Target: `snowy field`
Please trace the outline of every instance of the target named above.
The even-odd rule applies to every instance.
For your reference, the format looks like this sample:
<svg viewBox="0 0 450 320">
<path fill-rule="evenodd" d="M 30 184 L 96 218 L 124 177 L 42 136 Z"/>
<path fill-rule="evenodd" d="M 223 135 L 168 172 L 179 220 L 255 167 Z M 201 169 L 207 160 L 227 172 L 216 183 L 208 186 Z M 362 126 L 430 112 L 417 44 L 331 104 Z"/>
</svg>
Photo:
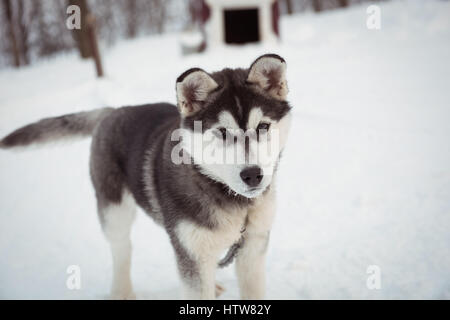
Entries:
<svg viewBox="0 0 450 320">
<path fill-rule="evenodd" d="M 268 47 L 254 46 L 224 48 L 189 57 L 181 57 L 177 35 L 144 38 L 122 43 L 111 49 L 103 49 L 107 79 L 95 80 L 93 62 L 82 62 L 75 53 L 56 57 L 19 70 L 0 69 L 0 137 L 20 126 L 44 117 L 100 107 L 164 101 L 175 102 L 175 78 L 189 67 L 198 66 L 210 71 L 228 67 L 247 67 L 260 54 L 274 51 L 287 59 L 290 91 L 289 99 L 294 108 L 294 120 L 290 138 L 278 176 L 279 208 L 269 248 L 267 272 L 268 299 L 412 299 L 425 298 L 450 299 L 450 2 L 426 1 L 381 2 L 381 31 L 366 29 L 366 5 L 319 15 L 307 14 L 282 19 L 282 44 Z M 88 173 L 89 140 L 68 144 L 11 152 L 0 151 L 0 299 L 103 299 L 108 295 L 112 270 L 109 250 L 97 220 L 95 200 Z M 171 247 L 165 233 L 140 211 L 131 236 L 134 244 L 132 278 L 139 299 L 180 299 L 180 284 Z M 239 298 L 233 266 L 218 272 L 217 278 L 227 289 L 222 299 Z M 66 286 L 68 265 L 78 265 L 81 269 L 82 288 L 71 292 Z M 366 285 L 368 266 L 379 266 L 381 273 L 381 289 L 369 290 Z"/>
</svg>

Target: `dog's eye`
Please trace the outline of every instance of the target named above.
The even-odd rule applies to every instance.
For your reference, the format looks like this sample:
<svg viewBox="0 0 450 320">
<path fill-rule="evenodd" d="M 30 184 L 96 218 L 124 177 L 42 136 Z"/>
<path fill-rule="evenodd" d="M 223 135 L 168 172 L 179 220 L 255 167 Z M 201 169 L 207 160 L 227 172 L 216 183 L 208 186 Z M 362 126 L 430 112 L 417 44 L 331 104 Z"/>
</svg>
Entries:
<svg viewBox="0 0 450 320">
<path fill-rule="evenodd" d="M 224 139 L 222 140 L 226 140 L 227 134 L 227 129 L 225 128 L 219 128 L 215 130 L 215 135 L 219 138 Z"/>
<path fill-rule="evenodd" d="M 265 123 L 263 122 L 259 124 L 257 128 L 257 130 L 258 134 L 260 130 L 268 131 L 270 127 L 270 124 L 269 123 Z"/>
</svg>

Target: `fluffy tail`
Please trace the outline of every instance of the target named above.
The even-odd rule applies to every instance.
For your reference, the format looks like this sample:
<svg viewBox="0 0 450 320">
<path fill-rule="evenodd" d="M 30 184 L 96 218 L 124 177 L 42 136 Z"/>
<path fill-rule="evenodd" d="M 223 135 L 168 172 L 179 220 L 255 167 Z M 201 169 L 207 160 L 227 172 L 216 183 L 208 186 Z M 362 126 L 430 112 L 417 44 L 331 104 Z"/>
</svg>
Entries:
<svg viewBox="0 0 450 320">
<path fill-rule="evenodd" d="M 0 148 L 9 148 L 23 146 L 27 146 L 33 144 L 38 144 L 60 140 L 70 137 L 77 137 L 90 136 L 98 123 L 115 109 L 111 108 L 104 108 L 86 112 L 75 113 L 52 118 L 47 118 L 25 126 L 16 130 L 4 138 L 0 142 Z"/>
</svg>

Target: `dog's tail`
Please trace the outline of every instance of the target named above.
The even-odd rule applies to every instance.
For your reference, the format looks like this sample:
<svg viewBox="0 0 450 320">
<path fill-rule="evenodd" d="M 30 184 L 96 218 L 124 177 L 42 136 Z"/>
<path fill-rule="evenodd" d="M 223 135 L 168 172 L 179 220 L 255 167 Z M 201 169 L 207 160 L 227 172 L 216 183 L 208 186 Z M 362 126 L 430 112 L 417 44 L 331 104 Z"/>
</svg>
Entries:
<svg viewBox="0 0 450 320">
<path fill-rule="evenodd" d="M 34 123 L 25 126 L 16 130 L 0 140 L 0 148 L 4 149 L 22 146 L 27 146 L 33 144 L 39 144 L 61 140 L 71 137 L 81 137 L 90 136 L 93 132 L 97 124 L 101 122 L 104 118 L 114 110 L 113 108 L 104 108 L 91 111 L 64 115 L 62 116 L 50 118 L 46 118 Z"/>
</svg>

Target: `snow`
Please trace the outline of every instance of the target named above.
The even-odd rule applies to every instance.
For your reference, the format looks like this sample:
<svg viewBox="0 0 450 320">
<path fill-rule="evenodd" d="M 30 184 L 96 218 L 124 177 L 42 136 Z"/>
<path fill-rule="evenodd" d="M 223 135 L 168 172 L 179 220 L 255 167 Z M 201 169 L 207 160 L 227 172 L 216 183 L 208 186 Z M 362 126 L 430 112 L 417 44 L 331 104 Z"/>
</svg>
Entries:
<svg viewBox="0 0 450 320">
<path fill-rule="evenodd" d="M 366 29 L 367 4 L 317 15 L 312 13 L 282 18 L 282 42 L 277 45 L 216 48 L 199 55 L 181 56 L 178 35 L 172 34 L 123 42 L 111 49 L 103 49 L 107 79 L 96 81 L 92 62 L 79 60 L 76 53 L 65 54 L 20 70 L 4 69 L 0 71 L 0 137 L 20 126 L 44 117 L 100 107 L 106 105 L 115 106 L 164 101 L 175 102 L 174 81 L 185 69 L 195 66 L 212 71 L 226 67 L 247 67 L 260 53 L 275 52 L 286 58 L 288 65 L 289 99 L 293 107 L 294 120 L 290 138 L 280 169 L 277 186 L 279 205 L 268 254 L 267 269 L 267 297 L 274 299 L 435 299 L 450 299 L 450 125 L 450 63 L 450 2 L 417 0 L 376 3 L 381 7 L 381 31 Z M 110 253 L 97 220 L 95 199 L 88 175 L 89 140 L 47 147 L 0 153 L 0 299 L 104 299 L 108 294 L 111 277 Z M 180 297 L 180 284 L 171 247 L 164 231 L 140 211 L 132 232 L 133 250 L 132 278 L 139 299 L 176 299 Z M 217 279 L 227 288 L 222 299 L 239 298 L 233 267 L 218 271 Z M 67 290 L 67 268 L 71 265 L 81 266 L 82 290 Z M 370 291 L 366 285 L 368 266 L 377 265 L 381 272 L 381 289 Z"/>
</svg>

